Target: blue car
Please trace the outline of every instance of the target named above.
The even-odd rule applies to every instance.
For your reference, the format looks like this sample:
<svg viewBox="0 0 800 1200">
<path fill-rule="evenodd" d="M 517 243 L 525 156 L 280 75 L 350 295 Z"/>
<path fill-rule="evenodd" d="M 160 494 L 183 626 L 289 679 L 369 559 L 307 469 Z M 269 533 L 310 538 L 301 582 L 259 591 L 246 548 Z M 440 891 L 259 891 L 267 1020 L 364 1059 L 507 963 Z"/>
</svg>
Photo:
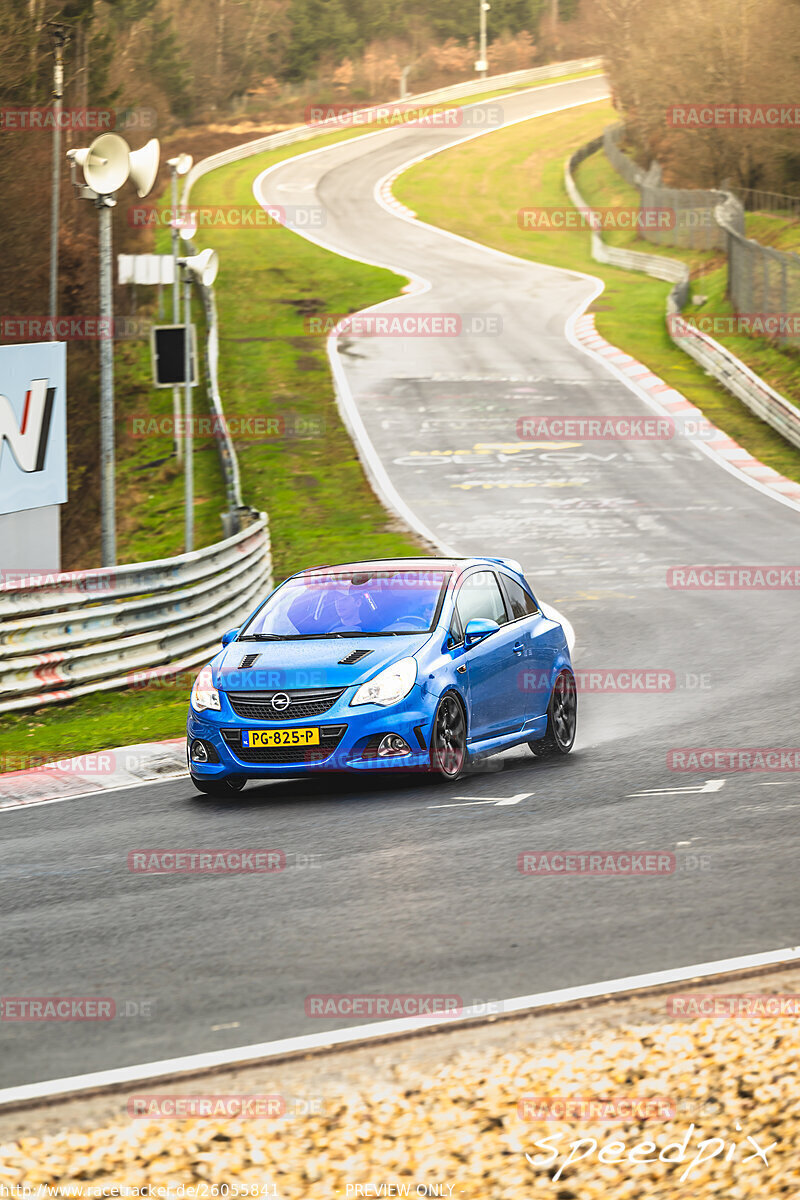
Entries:
<svg viewBox="0 0 800 1200">
<path fill-rule="evenodd" d="M 191 779 L 199 791 L 215 795 L 233 794 L 250 781 L 331 771 L 365 772 L 389 769 L 426 772 L 441 779 L 454 781 L 474 758 L 526 743 L 537 756 L 567 754 L 576 735 L 576 688 L 565 628 L 541 610 L 517 563 L 502 558 L 403 558 L 318 567 L 299 572 L 277 587 L 240 628 L 225 633 L 221 652 L 200 671 L 192 689 L 187 727 L 187 749 Z"/>
</svg>

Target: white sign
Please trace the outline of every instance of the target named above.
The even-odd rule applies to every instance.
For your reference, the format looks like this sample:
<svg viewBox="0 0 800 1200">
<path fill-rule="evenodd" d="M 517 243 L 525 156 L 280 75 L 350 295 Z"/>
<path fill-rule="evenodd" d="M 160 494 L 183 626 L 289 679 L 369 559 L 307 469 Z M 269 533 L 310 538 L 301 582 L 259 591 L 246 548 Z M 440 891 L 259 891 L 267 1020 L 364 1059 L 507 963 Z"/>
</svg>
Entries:
<svg viewBox="0 0 800 1200">
<path fill-rule="evenodd" d="M 171 285 L 175 279 L 174 260 L 171 254 L 118 254 L 118 281 L 120 285 L 129 283 L 148 285 L 166 284 Z"/>
<path fill-rule="evenodd" d="M 43 342 L 30 344 L 0 346 L 0 515 L 62 503 L 67 501 L 66 410 L 66 345 L 62 342 Z"/>
</svg>

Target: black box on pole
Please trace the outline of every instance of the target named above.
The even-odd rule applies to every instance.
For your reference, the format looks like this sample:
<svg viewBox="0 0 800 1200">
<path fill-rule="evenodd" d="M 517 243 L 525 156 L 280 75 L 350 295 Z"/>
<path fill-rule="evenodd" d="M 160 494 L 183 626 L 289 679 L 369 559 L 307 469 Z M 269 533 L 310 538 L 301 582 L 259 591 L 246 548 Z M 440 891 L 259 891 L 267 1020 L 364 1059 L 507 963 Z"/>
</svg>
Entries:
<svg viewBox="0 0 800 1200">
<path fill-rule="evenodd" d="M 151 327 L 151 352 L 153 376 L 153 386 L 158 387 L 169 387 L 185 383 L 185 325 L 164 325 Z M 193 323 L 190 327 L 190 386 L 197 386 L 197 351 L 196 328 Z"/>
</svg>

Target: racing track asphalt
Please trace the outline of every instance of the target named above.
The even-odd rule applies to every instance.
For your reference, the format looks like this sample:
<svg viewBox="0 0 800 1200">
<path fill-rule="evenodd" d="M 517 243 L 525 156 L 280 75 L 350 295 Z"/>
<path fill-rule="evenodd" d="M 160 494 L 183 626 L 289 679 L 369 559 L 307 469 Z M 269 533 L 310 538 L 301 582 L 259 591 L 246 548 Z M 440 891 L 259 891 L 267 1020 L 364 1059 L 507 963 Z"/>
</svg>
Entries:
<svg viewBox="0 0 800 1200">
<path fill-rule="evenodd" d="M 796 601 L 793 592 L 682 592 L 666 587 L 666 568 L 684 564 L 796 564 L 798 513 L 729 474 L 686 441 L 581 444 L 559 450 L 516 444 L 516 419 L 532 413 L 648 414 L 646 404 L 564 336 L 565 322 L 595 291 L 591 279 L 499 256 L 398 218 L 373 197 L 377 181 L 415 156 L 471 132 L 397 128 L 285 161 L 258 185 L 270 203 L 323 204 L 328 217 L 319 241 L 339 251 L 409 270 L 433 285 L 385 306 L 391 311 L 495 314 L 503 319 L 501 336 L 348 340 L 339 357 L 370 438 L 400 496 L 442 542 L 466 554 L 506 554 L 520 559 L 541 595 L 564 611 L 576 628 L 580 667 L 653 667 L 675 672 L 675 689 L 647 695 L 581 694 L 578 747 L 563 762 L 538 764 L 527 751 L 510 752 L 447 789 L 421 779 L 296 781 L 254 786 L 225 804 L 199 797 L 185 780 L 1 813 L 2 996 L 111 996 L 132 1014 L 106 1023 L 0 1023 L 1 1087 L 335 1028 L 348 1022 L 306 1018 L 303 998 L 312 993 L 442 993 L 460 995 L 467 1004 L 791 946 L 796 940 L 799 785 L 794 774 L 674 773 L 665 764 L 670 747 L 797 746 Z M 277 876 L 131 875 L 127 852 L 143 847 L 260 847 L 284 849 L 291 865 Z M 520 850 L 674 850 L 680 867 L 673 875 L 636 879 L 523 877 L 516 868 Z M 505 117 L 515 119 L 602 96 L 599 80 L 581 80 L 502 99 Z M 465 802 L 523 795 L 513 806 Z"/>
</svg>

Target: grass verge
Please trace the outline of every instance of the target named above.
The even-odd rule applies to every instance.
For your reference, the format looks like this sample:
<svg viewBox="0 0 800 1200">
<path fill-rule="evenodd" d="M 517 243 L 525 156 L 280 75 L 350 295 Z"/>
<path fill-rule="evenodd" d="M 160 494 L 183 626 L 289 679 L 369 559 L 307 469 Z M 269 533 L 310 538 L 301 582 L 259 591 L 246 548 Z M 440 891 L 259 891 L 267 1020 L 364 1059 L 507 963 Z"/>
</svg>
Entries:
<svg viewBox="0 0 800 1200">
<path fill-rule="evenodd" d="M 735 310 L 726 296 L 728 270 L 726 256 L 722 250 L 704 251 L 656 246 L 636 236 L 635 231 L 616 230 L 603 233 L 607 244 L 630 250 L 661 253 L 687 262 L 692 272 L 692 287 L 696 298 L 704 297 L 703 303 L 690 302 L 685 309 L 688 316 L 732 317 Z M 722 324 L 722 332 L 714 331 L 713 336 L 774 388 L 795 402 L 800 401 L 800 347 L 777 344 L 769 338 L 728 333 Z M 638 206 L 638 192 L 619 176 L 603 153 L 599 152 L 584 161 L 575 173 L 576 182 L 585 200 L 593 206 Z M 797 224 L 759 213 L 747 214 L 747 234 L 779 248 L 788 248 L 796 234 Z M 732 407 L 740 403 L 731 396 Z"/>
<path fill-rule="evenodd" d="M 395 183 L 394 194 L 424 220 L 525 259 L 592 274 L 604 280 L 605 290 L 592 306 L 599 332 L 615 345 L 638 358 L 705 412 L 706 416 L 760 460 L 789 478 L 800 480 L 800 453 L 707 375 L 669 340 L 663 316 L 670 284 L 594 262 L 591 257 L 589 232 L 521 229 L 517 214 L 522 208 L 570 205 L 562 180 L 565 156 L 597 135 L 616 117 L 612 108 L 604 101 L 497 131 L 468 145 L 451 149 L 413 167 Z M 587 201 L 598 203 L 601 197 L 585 174 L 578 179 Z M 625 184 L 620 180 L 614 195 L 624 197 Z M 703 278 L 704 292 L 709 285 L 709 276 Z M 611 203 L 607 193 L 603 193 L 602 203 Z"/>
</svg>

